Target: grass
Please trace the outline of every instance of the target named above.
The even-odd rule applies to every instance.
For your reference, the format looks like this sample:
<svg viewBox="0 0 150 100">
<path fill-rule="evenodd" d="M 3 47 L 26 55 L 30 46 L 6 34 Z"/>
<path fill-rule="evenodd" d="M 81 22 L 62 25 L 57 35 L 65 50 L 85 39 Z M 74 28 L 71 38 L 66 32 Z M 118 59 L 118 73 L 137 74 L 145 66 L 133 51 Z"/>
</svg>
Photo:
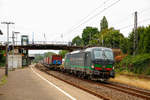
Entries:
<svg viewBox="0 0 150 100">
<path fill-rule="evenodd" d="M 150 90 L 150 80 L 142 79 L 140 77 L 140 79 L 137 77 L 130 77 L 118 74 L 115 75 L 117 76 L 113 79 L 110 79 L 110 81 L 121 83 L 126 84 L 131 86 L 135 86 L 136 87 L 145 89 Z"/>
<path fill-rule="evenodd" d="M 5 76 L 4 75 L 0 81 L 0 86 L 1 86 L 7 83 L 7 77 Z"/>
</svg>

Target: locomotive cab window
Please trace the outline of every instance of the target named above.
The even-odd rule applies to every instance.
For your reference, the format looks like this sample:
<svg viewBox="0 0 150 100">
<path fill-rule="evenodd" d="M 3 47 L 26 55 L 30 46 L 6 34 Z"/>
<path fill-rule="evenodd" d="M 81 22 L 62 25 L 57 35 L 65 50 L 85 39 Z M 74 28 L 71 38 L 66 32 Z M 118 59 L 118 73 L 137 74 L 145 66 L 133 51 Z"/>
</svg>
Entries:
<svg viewBox="0 0 150 100">
<path fill-rule="evenodd" d="M 97 59 L 103 59 L 102 52 L 102 50 L 94 50 L 94 58 Z"/>
<path fill-rule="evenodd" d="M 104 52 L 104 56 L 105 55 L 107 59 L 111 59 L 112 61 L 114 59 L 113 54 L 113 52 L 109 50 L 105 50 Z"/>
</svg>

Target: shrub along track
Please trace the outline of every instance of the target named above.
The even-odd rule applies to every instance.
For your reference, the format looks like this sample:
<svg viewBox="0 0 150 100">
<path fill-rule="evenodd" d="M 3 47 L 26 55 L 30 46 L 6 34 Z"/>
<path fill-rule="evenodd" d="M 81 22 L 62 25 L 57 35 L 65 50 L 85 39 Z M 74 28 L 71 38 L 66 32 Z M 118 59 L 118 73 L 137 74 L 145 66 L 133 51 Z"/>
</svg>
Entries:
<svg viewBox="0 0 150 100">
<path fill-rule="evenodd" d="M 45 67 L 41 65 L 36 65 L 36 69 L 37 68 L 42 71 L 56 78 L 61 80 L 74 86 L 81 89 L 86 91 L 105 100 L 150 100 L 150 92 L 148 91 L 146 91 L 138 89 L 133 88 L 126 86 L 120 85 L 122 84 L 110 83 L 111 82 L 105 83 L 101 83 L 94 81 L 83 79 L 76 77 L 67 73 L 63 73 L 56 71 L 52 71 Z"/>
</svg>

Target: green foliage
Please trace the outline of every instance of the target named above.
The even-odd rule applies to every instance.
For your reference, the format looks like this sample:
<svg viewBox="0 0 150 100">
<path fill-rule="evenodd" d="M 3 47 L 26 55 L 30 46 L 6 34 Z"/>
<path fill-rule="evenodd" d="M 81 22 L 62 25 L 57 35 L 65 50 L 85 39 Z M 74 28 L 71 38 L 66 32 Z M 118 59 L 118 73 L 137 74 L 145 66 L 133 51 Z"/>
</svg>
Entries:
<svg viewBox="0 0 150 100">
<path fill-rule="evenodd" d="M 100 38 L 100 33 L 94 35 L 92 40 L 89 41 L 89 45 L 92 46 L 100 46 L 101 44 L 100 40 L 99 36 Z"/>
<path fill-rule="evenodd" d="M 97 28 L 93 27 L 87 27 L 83 30 L 82 37 L 83 43 L 85 46 L 88 45 L 90 40 L 95 39 L 93 38 L 95 34 L 99 34 L 99 32 Z"/>
<path fill-rule="evenodd" d="M 46 52 L 45 54 L 44 52 L 44 57 L 48 57 L 54 55 L 56 55 L 56 53 L 50 52 Z"/>
<path fill-rule="evenodd" d="M 143 35 L 144 39 L 143 45 L 144 49 L 144 51 L 142 52 L 146 53 L 150 53 L 150 24 L 148 27 L 147 26 Z"/>
<path fill-rule="evenodd" d="M 7 77 L 5 76 L 4 75 L 0 81 L 0 86 L 1 86 L 7 83 Z"/>
<path fill-rule="evenodd" d="M 150 53 L 150 40 L 149 42 L 150 38 L 150 26 L 146 27 L 138 27 L 137 31 L 138 37 L 138 46 L 137 44 L 138 47 L 136 55 L 137 54 Z M 129 55 L 130 53 L 132 56 L 134 49 L 133 51 L 134 37 L 134 31 L 132 31 L 129 35 L 128 40 L 127 44 L 128 42 L 128 51 L 127 49 Z"/>
<path fill-rule="evenodd" d="M 127 54 L 128 48 L 127 43 L 128 45 L 128 38 L 122 38 L 120 42 L 120 48 L 124 54 Z"/>
<path fill-rule="evenodd" d="M 35 54 L 35 57 L 34 62 L 36 62 L 36 63 L 40 61 L 41 60 L 42 60 L 46 57 L 48 57 L 52 55 L 56 55 L 56 53 L 50 52 L 46 52 L 48 53 L 40 54 Z"/>
<path fill-rule="evenodd" d="M 60 52 L 59 50 L 59 55 L 60 55 L 64 58 L 66 53 L 68 53 L 68 51 L 66 50 L 61 50 Z"/>
<path fill-rule="evenodd" d="M 35 57 L 34 61 L 35 63 L 39 62 L 39 61 L 44 59 L 44 55 L 42 54 L 36 54 Z"/>
<path fill-rule="evenodd" d="M 5 65 L 5 61 L 6 57 L 4 55 L 5 51 L 4 50 L 0 50 L 0 67 Z"/>
<path fill-rule="evenodd" d="M 83 43 L 82 38 L 81 38 L 78 36 L 77 36 L 72 40 L 72 44 L 78 46 L 83 46 Z"/>
<path fill-rule="evenodd" d="M 101 31 L 106 30 L 104 29 L 108 29 L 108 23 L 106 17 L 104 16 L 100 23 Z"/>
<path fill-rule="evenodd" d="M 102 31 L 101 30 L 100 40 L 104 40 L 103 41 L 103 46 L 108 47 L 115 48 L 119 48 L 121 44 L 121 42 L 124 38 L 124 37 L 120 32 L 119 30 L 115 30 L 114 28 L 108 28 L 110 29 L 106 29 Z M 102 41 L 101 42 L 102 45 Z"/>
<path fill-rule="evenodd" d="M 92 27 L 87 27 L 83 30 L 82 34 L 82 38 L 78 37 L 80 36 L 75 37 L 72 41 L 72 43 L 77 45 L 78 46 L 102 46 L 114 48 L 120 48 L 121 44 L 122 43 L 122 50 L 123 48 L 124 52 L 127 52 L 127 48 L 124 48 L 124 44 L 126 43 L 122 42 L 121 41 L 125 40 L 124 39 L 123 33 L 122 35 L 119 30 L 115 30 L 114 28 L 108 28 L 108 23 L 106 18 L 105 15 L 101 21 L 100 26 L 101 24 L 101 30 L 99 33 L 98 28 Z"/>
<path fill-rule="evenodd" d="M 121 70 L 119 71 L 128 70 L 130 72 L 136 73 L 137 74 L 141 74 L 150 75 L 150 54 L 139 54 L 141 55 L 131 56 L 132 55 L 127 56 L 118 64 L 116 64 L 116 68 L 119 69 Z"/>
</svg>

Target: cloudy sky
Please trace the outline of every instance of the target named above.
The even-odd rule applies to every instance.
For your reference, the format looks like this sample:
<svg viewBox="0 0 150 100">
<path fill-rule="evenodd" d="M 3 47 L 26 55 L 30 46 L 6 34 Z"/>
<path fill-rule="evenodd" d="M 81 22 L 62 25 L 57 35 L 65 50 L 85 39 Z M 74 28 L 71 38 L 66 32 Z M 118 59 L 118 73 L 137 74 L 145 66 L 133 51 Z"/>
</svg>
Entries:
<svg viewBox="0 0 150 100">
<path fill-rule="evenodd" d="M 29 35 L 30 42 L 33 38 L 34 35 L 34 41 L 71 41 L 74 37 L 78 35 L 81 36 L 82 31 L 86 26 L 90 26 L 99 28 L 100 30 L 100 21 L 104 15 L 107 19 L 109 24 L 109 27 L 113 27 L 116 29 L 120 29 L 121 32 L 126 36 L 128 36 L 129 32 L 132 30 L 134 22 L 134 12 L 137 11 L 138 13 L 138 26 L 145 26 L 149 25 L 150 21 L 150 0 L 95 0 L 0 0 L 0 22 L 6 21 L 10 21 L 15 23 L 14 25 L 10 25 L 10 37 L 12 31 L 16 31 L 21 33 L 22 34 L 18 35 L 18 40 L 20 40 L 19 36 L 25 34 Z M 0 36 L 0 41 L 5 41 L 6 39 L 6 25 L 4 25 L 0 24 L 0 28 L 4 34 L 3 36 Z M 119 1 L 117 3 L 110 7 L 110 5 L 111 5 L 117 1 Z M 36 53 L 32 51 L 31 51 L 31 53 Z M 36 51 L 37 54 L 40 51 Z M 44 35 L 45 33 L 45 37 L 44 39 Z"/>
</svg>

